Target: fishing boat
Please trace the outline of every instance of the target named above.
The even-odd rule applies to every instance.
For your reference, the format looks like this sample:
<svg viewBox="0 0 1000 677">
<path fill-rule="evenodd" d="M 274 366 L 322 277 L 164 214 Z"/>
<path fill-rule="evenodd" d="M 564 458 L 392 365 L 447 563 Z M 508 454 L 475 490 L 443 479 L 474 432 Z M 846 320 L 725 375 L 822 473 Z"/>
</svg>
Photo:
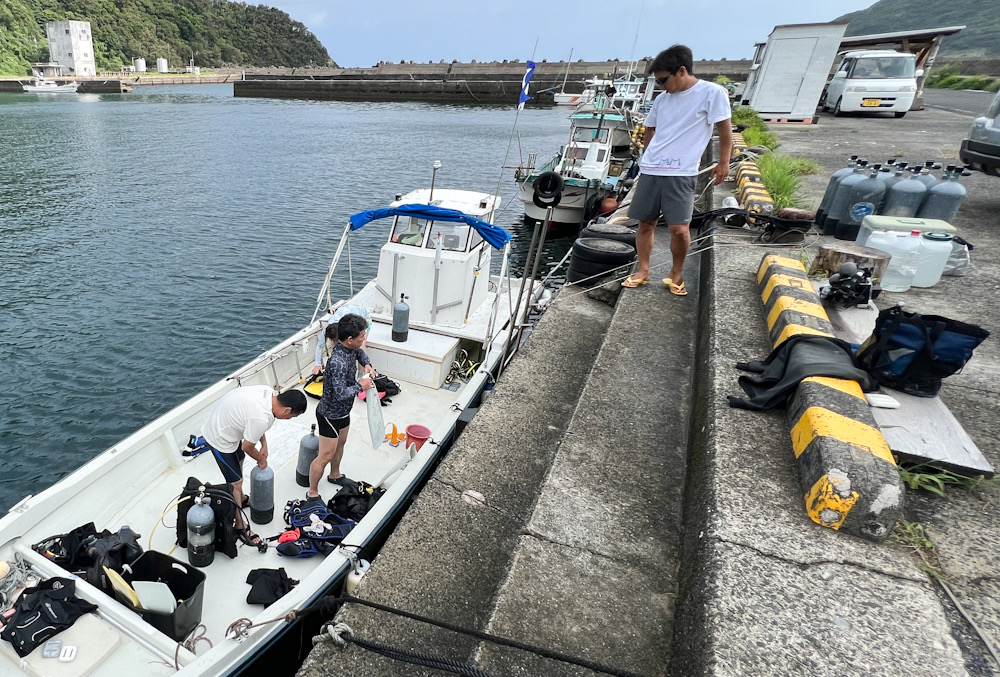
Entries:
<svg viewBox="0 0 1000 677">
<path fill-rule="evenodd" d="M 118 443 L 42 493 L 24 498 L 0 520 L 0 575 L 0 609 L 8 610 L 24 586 L 75 581 L 75 597 L 97 607 L 54 637 L 61 645 L 43 644 L 20 658 L 11 643 L 0 641 L 0 676 L 51 674 L 56 665 L 64 674 L 203 677 L 254 673 L 254 663 L 281 639 L 300 635 L 287 618 L 340 588 L 346 577 L 364 573 L 363 557 L 382 539 L 456 434 L 459 416 L 477 401 L 506 354 L 516 322 L 526 314 L 535 288 L 509 276 L 509 234 L 492 223 L 501 198 L 484 192 L 431 187 L 400 196 L 386 207 L 353 214 L 343 232 L 308 325 L 192 398 Z M 176 546 L 175 518 L 188 477 L 207 484 L 224 482 L 212 454 L 184 455 L 185 442 L 198 432 L 209 410 L 226 394 L 240 387 L 265 384 L 278 392 L 304 384 L 325 324 L 343 303 L 364 307 L 372 316 L 366 351 L 379 372 L 398 382 L 401 390 L 384 409 L 356 401 L 341 470 L 349 477 L 386 490 L 332 553 L 305 558 L 280 556 L 272 546 L 264 552 L 242 545 L 233 559 L 216 552 L 209 566 L 193 567 L 187 550 Z M 60 566 L 39 543 L 89 522 L 114 534 L 125 525 L 141 535 L 142 555 L 122 571 L 111 592 Z M 300 443 L 315 422 L 315 399 L 304 415 L 276 422 L 267 432 L 269 468 L 273 469 L 274 521 L 250 526 L 264 538 L 286 529 L 281 516 L 286 503 L 306 496 L 296 477 Z M 380 251 L 377 275 L 345 299 L 333 300 L 331 289 L 353 232 L 372 223 L 390 226 Z M 266 607 L 247 604 L 248 573 L 258 568 L 282 569 L 299 584 Z M 144 606 L 136 571 L 143 558 L 167 567 L 141 583 L 167 582 L 166 596 Z M 401 298 L 409 303 L 409 320 L 404 342 L 392 317 Z M 329 500 L 339 488 L 321 481 L 321 496 Z M 169 575 L 187 580 L 190 590 L 176 590 Z M 502 257 L 498 275 L 489 274 L 495 251 Z M 71 646 L 71 668 L 48 656 L 64 656 Z"/>
<path fill-rule="evenodd" d="M 76 92 L 80 84 L 79 82 L 68 82 L 63 84 L 59 84 L 55 81 L 42 78 L 36 78 L 32 84 L 21 85 L 24 91 L 30 93 L 72 93 Z"/>
<path fill-rule="evenodd" d="M 544 173 L 554 171 L 563 178 L 564 188 L 559 203 L 553 208 L 550 221 L 554 224 L 585 224 L 598 213 L 602 200 L 607 197 L 618 198 L 625 188 L 624 180 L 637 172 L 638 150 L 632 138 L 644 118 L 638 107 L 626 106 L 610 91 L 596 91 L 593 102 L 577 107 L 570 115 L 570 133 L 568 141 L 550 160 L 541 166 L 519 168 L 514 175 L 519 188 L 517 197 L 523 202 L 526 216 L 535 220 L 546 220 L 547 207 L 536 204 L 534 196 L 534 181 Z"/>
</svg>

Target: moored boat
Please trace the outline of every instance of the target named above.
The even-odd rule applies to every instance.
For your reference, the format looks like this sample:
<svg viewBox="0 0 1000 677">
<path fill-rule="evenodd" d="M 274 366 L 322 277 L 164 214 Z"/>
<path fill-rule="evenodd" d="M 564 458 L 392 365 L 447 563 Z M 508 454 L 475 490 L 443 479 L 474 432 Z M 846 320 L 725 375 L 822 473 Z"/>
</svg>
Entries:
<svg viewBox="0 0 1000 677">
<path fill-rule="evenodd" d="M 72 580 L 76 598 L 97 608 L 55 636 L 63 647 L 73 647 L 73 675 L 228 675 L 241 673 L 288 629 L 286 622 L 270 622 L 310 605 L 339 586 L 358 560 L 388 529 L 455 434 L 460 413 L 475 402 L 505 354 L 510 325 L 530 301 L 518 299 L 517 281 L 507 277 L 508 234 L 491 224 L 501 199 L 486 192 L 430 189 L 404 195 L 385 208 L 355 214 L 345 228 L 309 324 L 231 374 L 128 437 L 42 493 L 25 498 L 0 520 L 0 559 L 10 571 L 0 578 L 0 608 L 9 609 L 26 586 Z M 183 456 L 184 443 L 199 432 L 208 412 L 224 395 L 242 386 L 265 385 L 278 391 L 300 386 L 307 378 L 325 322 L 345 303 L 366 308 L 373 321 L 366 348 L 375 368 L 400 384 L 401 391 L 381 415 L 400 430 L 420 425 L 424 434 L 399 446 L 370 431 L 366 403 L 355 403 L 342 471 L 350 477 L 387 490 L 331 554 L 307 558 L 281 557 L 270 547 L 265 553 L 243 546 L 232 560 L 217 552 L 210 566 L 193 568 L 170 523 L 189 477 L 205 483 L 222 483 L 222 475 L 210 453 Z M 113 533 L 127 525 L 139 534 L 144 553 L 188 579 L 205 579 L 184 592 L 171 587 L 173 611 L 135 610 L 120 586 L 110 590 L 64 567 L 46 550 L 31 547 L 90 522 Z M 276 422 L 267 432 L 276 521 L 252 527 L 263 537 L 282 532 L 282 507 L 306 494 L 296 480 L 299 443 L 315 421 L 313 400 L 304 416 Z M 348 298 L 334 302 L 330 289 L 353 230 L 389 218 L 392 226 L 381 249 L 377 276 Z M 246 579 L 251 570 L 282 567 L 299 584 L 268 606 L 248 605 Z M 47 674 L 54 663 L 41 644 L 21 658 L 10 643 L 0 640 L 0 675 Z M 408 297 L 410 317 L 407 341 L 393 340 L 393 305 L 400 296 Z M 489 275 L 494 249 L 504 252 L 500 275 Z M 182 629 L 170 633 L 159 620 L 176 629 L 180 613 L 186 614 Z M 320 494 L 330 499 L 337 488 L 324 482 Z"/>
<path fill-rule="evenodd" d="M 60 84 L 55 81 L 42 78 L 36 78 L 31 85 L 21 85 L 24 91 L 30 93 L 72 93 L 76 92 L 80 84 L 79 82 L 68 82 Z"/>
</svg>

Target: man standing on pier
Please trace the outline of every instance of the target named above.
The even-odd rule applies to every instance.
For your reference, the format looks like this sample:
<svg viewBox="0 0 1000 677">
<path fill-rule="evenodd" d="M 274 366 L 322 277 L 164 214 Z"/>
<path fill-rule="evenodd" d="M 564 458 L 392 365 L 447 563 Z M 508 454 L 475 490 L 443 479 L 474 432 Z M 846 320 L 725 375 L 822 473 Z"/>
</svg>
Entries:
<svg viewBox="0 0 1000 677">
<path fill-rule="evenodd" d="M 661 214 L 668 225 L 672 266 L 663 282 L 672 294 L 682 296 L 688 294 L 683 279 L 683 267 L 690 245 L 689 225 L 692 217 L 700 160 L 715 128 L 720 138 L 720 160 L 711 173 L 716 186 L 728 177 L 732 143 L 731 110 L 726 90 L 719 85 L 699 79 L 692 74 L 693 52 L 685 45 L 674 45 L 658 54 L 648 69 L 663 92 L 655 100 L 645 121 L 646 129 L 643 139 L 644 152 L 640 164 L 640 175 L 627 215 L 640 221 L 636 241 L 639 269 L 622 283 L 622 287 L 633 288 L 648 284 L 650 277 L 650 258 L 654 243 L 655 226 Z"/>
</svg>

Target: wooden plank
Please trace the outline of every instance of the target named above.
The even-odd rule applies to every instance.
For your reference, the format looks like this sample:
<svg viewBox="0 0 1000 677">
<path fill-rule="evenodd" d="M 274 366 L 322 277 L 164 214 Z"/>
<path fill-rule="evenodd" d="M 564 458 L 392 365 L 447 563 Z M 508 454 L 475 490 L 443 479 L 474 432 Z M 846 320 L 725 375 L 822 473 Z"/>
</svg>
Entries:
<svg viewBox="0 0 1000 677">
<path fill-rule="evenodd" d="M 881 391 L 899 401 L 900 409 L 872 407 L 871 411 L 892 451 L 902 459 L 948 470 L 963 475 L 983 475 L 990 479 L 995 471 L 962 426 L 939 397 L 927 398 L 913 396 L 882 386 Z M 846 308 L 824 303 L 831 324 L 837 337 L 855 344 L 860 344 L 872 334 L 879 310 L 873 304 L 860 308 Z M 817 288 L 827 283 L 823 280 L 813 282 Z"/>
</svg>

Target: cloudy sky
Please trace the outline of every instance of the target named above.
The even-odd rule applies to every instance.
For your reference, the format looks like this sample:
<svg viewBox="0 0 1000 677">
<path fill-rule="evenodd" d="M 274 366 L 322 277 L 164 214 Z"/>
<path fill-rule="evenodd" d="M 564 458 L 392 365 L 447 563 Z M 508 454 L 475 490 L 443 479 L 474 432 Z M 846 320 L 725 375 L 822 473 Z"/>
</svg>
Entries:
<svg viewBox="0 0 1000 677">
<path fill-rule="evenodd" d="M 630 0 L 626 2 L 587 0 L 434 0 L 368 0 L 345 2 L 338 0 L 263 0 L 263 4 L 276 6 L 307 26 L 320 40 L 340 66 L 371 66 L 381 61 L 487 61 L 509 59 L 566 60 L 573 49 L 573 59 L 598 60 L 643 58 L 679 41 L 693 48 L 695 59 L 750 58 L 755 42 L 765 40 L 775 25 L 831 21 L 840 15 L 874 5 L 876 0 L 840 0 L 836 2 L 793 2 L 789 0 Z"/>
</svg>

